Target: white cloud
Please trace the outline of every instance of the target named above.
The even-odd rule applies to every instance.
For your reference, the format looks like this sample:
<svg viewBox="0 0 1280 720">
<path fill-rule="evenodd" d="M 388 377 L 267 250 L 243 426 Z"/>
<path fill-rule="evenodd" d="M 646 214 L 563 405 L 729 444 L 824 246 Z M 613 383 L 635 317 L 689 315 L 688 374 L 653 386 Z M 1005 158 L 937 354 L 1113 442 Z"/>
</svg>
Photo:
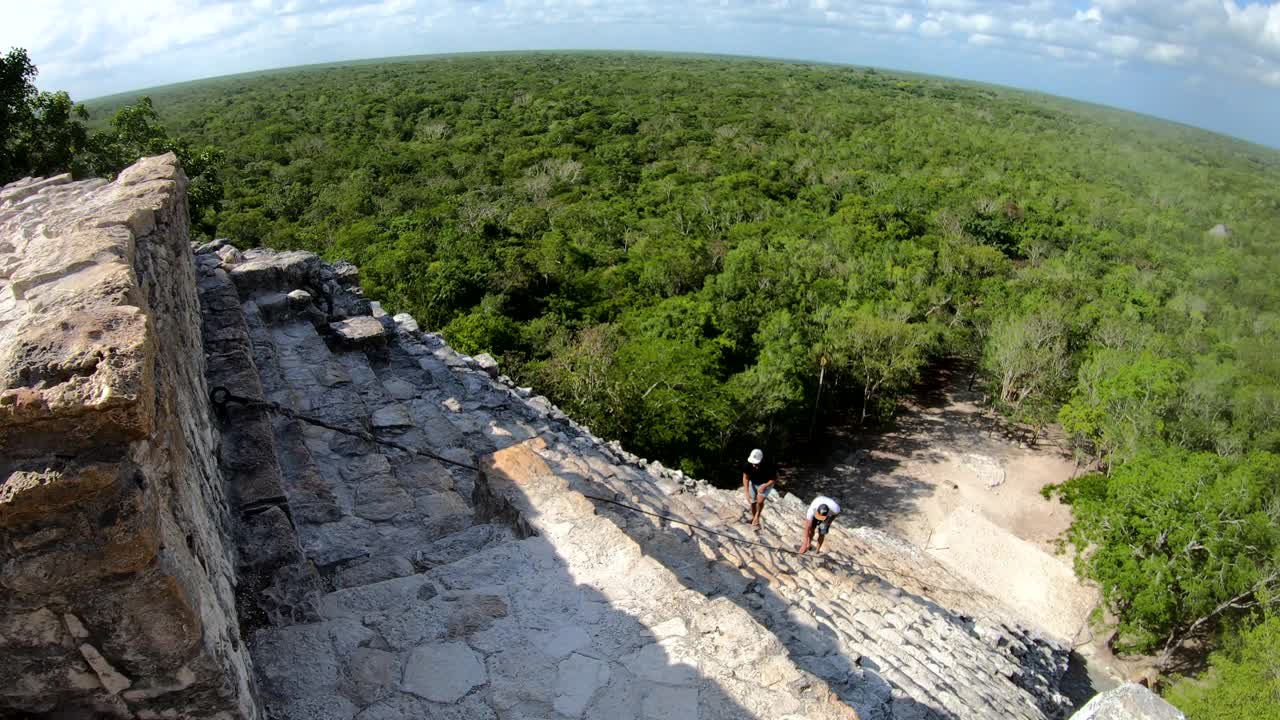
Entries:
<svg viewBox="0 0 1280 720">
<path fill-rule="evenodd" d="M 1209 66 L 1261 82 L 1280 65 L 1280 3 L 1243 0 L 1094 0 L 1084 8 L 1073 0 L 259 0 L 172 0 L 164 4 L 129 0 L 47 0 L 41 3 L 12 1 L 0 30 L 0 44 L 28 47 L 43 69 L 57 68 L 69 75 L 131 65 L 165 52 L 245 35 L 314 34 L 329 28 L 351 37 L 399 21 L 405 26 L 439 27 L 471 17 L 478 25 L 516 28 L 576 23 L 600 27 L 641 23 L 687 28 L 714 27 L 730 31 L 735 24 L 875 33 L 916 32 L 929 39 L 957 33 L 980 45 L 1002 44 L 1009 50 L 1056 59 L 1098 53 L 1123 62 L 1147 62 L 1204 71 Z M 1259 71 L 1254 58 L 1261 58 L 1267 67 Z M 369 55 L 377 55 L 377 42 L 371 42 Z M 482 49 L 483 33 L 474 41 Z"/>
<path fill-rule="evenodd" d="M 1149 48 L 1144 55 L 1149 61 L 1170 65 L 1178 65 L 1189 60 L 1195 56 L 1196 51 L 1188 46 L 1171 43 L 1159 42 Z"/>
<path fill-rule="evenodd" d="M 907 56 L 925 57 L 969 46 L 968 59 L 999 51 L 1001 68 L 1016 54 L 1075 72 L 1086 66 L 1153 69 L 1209 89 L 1228 79 L 1271 89 L 1280 85 L 1280 0 L 165 0 L 0 0 L 5 6 L 0 31 L 0 51 L 10 46 L 28 47 L 40 70 L 42 87 L 68 87 L 83 97 L 109 77 L 117 84 L 148 85 L 162 68 L 164 81 L 180 80 L 185 58 L 204 58 L 205 74 L 251 69 L 242 58 L 252 54 L 258 67 L 400 53 L 523 47 L 621 47 L 677 49 L 670 36 L 688 37 L 678 49 L 801 55 L 812 32 L 840 40 L 851 63 L 869 60 L 856 53 L 880 40 Z M 1028 70 L 1022 84 L 1036 86 L 1036 77 Z"/>
<path fill-rule="evenodd" d="M 1088 11 L 1081 11 L 1077 10 L 1074 15 L 1074 19 L 1079 22 L 1083 22 L 1102 23 L 1102 18 L 1101 11 L 1097 6 L 1090 7 Z"/>
<path fill-rule="evenodd" d="M 926 37 L 937 37 L 946 34 L 946 31 L 938 21 L 933 19 L 929 19 L 919 24 L 919 30 L 920 34 Z"/>
<path fill-rule="evenodd" d="M 1140 39 L 1131 35 L 1108 35 L 1098 40 L 1097 47 L 1106 53 L 1122 58 L 1130 57 L 1139 50 L 1142 44 Z"/>
<path fill-rule="evenodd" d="M 1240 6 L 1233 0 L 1225 0 L 1222 4 L 1226 14 L 1226 26 L 1235 37 L 1248 43 L 1258 52 L 1280 59 L 1280 4 L 1256 3 Z"/>
</svg>

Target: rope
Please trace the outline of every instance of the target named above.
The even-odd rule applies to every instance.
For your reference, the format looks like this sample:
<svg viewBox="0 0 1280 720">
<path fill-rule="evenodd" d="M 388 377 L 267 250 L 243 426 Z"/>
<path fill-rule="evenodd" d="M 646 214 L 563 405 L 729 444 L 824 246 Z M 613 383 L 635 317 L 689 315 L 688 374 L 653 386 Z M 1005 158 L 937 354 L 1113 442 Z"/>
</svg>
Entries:
<svg viewBox="0 0 1280 720">
<path fill-rule="evenodd" d="M 369 442 L 388 447 L 413 455 L 423 456 L 443 463 L 479 473 L 479 468 L 424 450 L 413 448 L 394 441 L 382 439 L 363 429 L 353 429 L 333 424 L 323 419 L 297 412 L 278 403 L 236 395 L 223 387 L 218 387 L 210 392 L 210 398 L 215 407 L 222 411 L 230 403 L 271 413 L 324 428 Z M 906 573 L 884 569 L 874 565 L 838 560 L 827 555 L 815 554 L 809 555 L 787 548 L 738 537 L 694 523 L 647 510 L 612 499 L 583 493 L 589 499 L 610 504 L 677 524 L 683 525 L 737 544 L 759 547 L 771 551 L 786 554 L 864 574 L 867 569 L 876 570 L 878 578 L 890 574 L 913 580 L 926 589 L 931 588 L 972 597 L 973 592 L 951 588 L 938 587 Z"/>
<path fill-rule="evenodd" d="M 813 555 L 803 554 L 791 549 L 738 537 L 694 523 L 647 510 L 615 500 L 584 493 L 582 494 L 589 499 L 612 504 L 632 511 L 659 518 L 669 522 L 687 526 L 741 545 L 750 545 L 781 553 L 788 554 L 816 562 L 824 562 L 833 566 L 863 574 L 869 569 L 878 577 L 883 578 L 886 574 L 895 575 L 913 580 L 926 590 L 931 589 L 972 597 L 976 594 L 971 591 L 955 588 L 941 587 L 904 572 L 882 568 L 876 565 L 860 563 L 852 560 L 839 560 L 827 555 L 817 554 Z"/>
<path fill-rule="evenodd" d="M 650 511 L 615 500 L 584 493 L 582 494 L 589 499 L 609 503 L 636 512 L 659 518 L 670 522 L 688 526 L 709 534 L 724 538 L 739 544 L 752 545 L 774 551 L 812 559 L 823 559 L 820 555 L 810 556 L 802 554 L 797 551 L 756 541 L 741 538 L 700 525 Z"/>
<path fill-rule="evenodd" d="M 336 425 L 325 420 L 297 412 L 278 403 L 235 395 L 224 387 L 219 387 L 210 392 L 211 402 L 219 409 L 225 408 L 229 402 L 249 408 L 258 409 L 334 431 L 369 442 L 399 450 L 406 453 L 425 457 L 474 472 L 480 472 L 477 467 L 441 456 L 435 453 L 410 447 L 394 441 L 382 439 L 363 429 L 353 429 Z"/>
</svg>

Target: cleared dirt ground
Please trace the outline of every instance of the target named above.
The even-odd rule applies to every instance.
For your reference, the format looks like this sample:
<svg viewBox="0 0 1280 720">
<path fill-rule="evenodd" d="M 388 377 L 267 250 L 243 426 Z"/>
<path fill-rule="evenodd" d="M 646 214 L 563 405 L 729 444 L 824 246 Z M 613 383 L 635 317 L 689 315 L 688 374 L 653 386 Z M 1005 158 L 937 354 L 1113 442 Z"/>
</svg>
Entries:
<svg viewBox="0 0 1280 720">
<path fill-rule="evenodd" d="M 1094 644 L 1086 619 L 1097 603 L 1097 590 L 1075 578 L 1070 551 L 1059 553 L 1059 541 L 1071 521 L 1070 507 L 1041 496 L 1041 487 L 1070 479 L 1080 468 L 1052 435 L 1031 446 L 1027 437 L 982 410 L 980 393 L 967 390 L 967 374 L 939 369 L 927 384 L 932 389 L 903 404 L 891 429 L 863 432 L 841 427 L 828 428 L 805 451 L 806 457 L 818 459 L 806 464 L 799 458 L 777 458 L 785 467 L 780 489 L 808 499 L 819 493 L 834 497 L 845 506 L 840 525 L 866 525 L 892 532 L 921 547 L 999 599 L 1024 620 L 1095 657 Z"/>
</svg>

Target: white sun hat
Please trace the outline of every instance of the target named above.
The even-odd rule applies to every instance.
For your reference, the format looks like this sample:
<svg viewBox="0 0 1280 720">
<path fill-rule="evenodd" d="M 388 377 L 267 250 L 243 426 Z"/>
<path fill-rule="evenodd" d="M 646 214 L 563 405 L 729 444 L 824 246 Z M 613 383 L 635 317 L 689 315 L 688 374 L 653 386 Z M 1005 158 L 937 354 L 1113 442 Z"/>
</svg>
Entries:
<svg viewBox="0 0 1280 720">
<path fill-rule="evenodd" d="M 752 464 L 759 464 L 763 459 L 763 454 L 762 450 L 757 448 L 752 450 L 749 455 L 748 462 Z"/>
</svg>

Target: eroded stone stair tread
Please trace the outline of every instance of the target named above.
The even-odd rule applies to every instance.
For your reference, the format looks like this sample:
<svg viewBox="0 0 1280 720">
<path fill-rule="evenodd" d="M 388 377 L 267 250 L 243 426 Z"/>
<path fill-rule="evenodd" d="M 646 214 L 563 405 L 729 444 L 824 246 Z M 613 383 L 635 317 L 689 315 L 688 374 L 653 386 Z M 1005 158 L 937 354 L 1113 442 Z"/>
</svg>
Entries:
<svg viewBox="0 0 1280 720">
<path fill-rule="evenodd" d="M 264 397 L 300 412 L 369 432 L 383 440 L 483 469 L 483 473 L 285 418 L 272 421 L 279 463 L 302 545 L 329 585 L 317 604 L 317 622 L 268 626 L 251 643 L 256 656 L 271 653 L 261 674 L 272 708 L 283 717 L 552 717 L 656 717 L 678 705 L 706 717 L 776 716 L 894 718 L 1047 718 L 1064 706 L 1055 684 L 1066 656 L 1054 647 L 1034 666 L 1022 662 L 1049 646 L 1030 634 L 1013 634 L 961 598 L 935 596 L 943 576 L 928 558 L 871 531 L 837 527 L 825 552 L 835 563 L 792 555 L 803 519 L 804 502 L 786 495 L 770 499 L 759 529 L 751 529 L 741 490 L 718 490 L 639 458 L 590 434 L 541 398 L 493 379 L 485 368 L 407 320 L 370 319 L 349 271 L 342 277 L 303 257 L 253 251 L 247 273 L 224 261 L 219 268 L 236 282 Z M 304 694 L 284 657 L 302 654 L 317 680 Z M 674 520 L 668 521 L 588 498 L 610 498 Z M 299 295 L 301 285 L 324 289 L 325 303 Z"/>
</svg>

